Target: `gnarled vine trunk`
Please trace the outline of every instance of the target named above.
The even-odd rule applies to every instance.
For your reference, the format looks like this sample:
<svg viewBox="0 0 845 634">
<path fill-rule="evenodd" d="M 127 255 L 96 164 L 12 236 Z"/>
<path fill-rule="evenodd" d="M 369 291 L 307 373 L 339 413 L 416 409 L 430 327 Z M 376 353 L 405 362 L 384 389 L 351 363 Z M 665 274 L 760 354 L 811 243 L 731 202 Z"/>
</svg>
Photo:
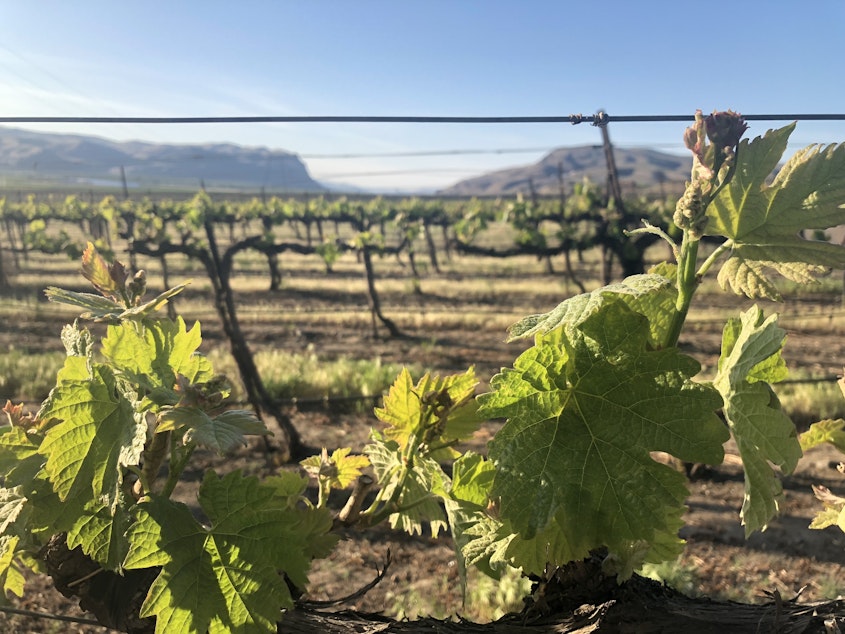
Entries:
<svg viewBox="0 0 845 634">
<path fill-rule="evenodd" d="M 590 633 L 637 634 L 743 634 L 761 632 L 792 634 L 818 634 L 841 631 L 840 626 L 845 626 L 845 600 L 805 604 L 784 600 L 775 593 L 767 604 L 751 605 L 687 597 L 651 580 L 636 576 L 619 586 L 614 579 L 604 576 L 593 561 L 572 564 L 565 574 L 554 576 L 534 602 L 528 602 L 522 613 L 508 615 L 492 623 L 480 624 L 462 620 L 444 620 L 425 618 L 414 621 L 397 621 L 381 614 L 368 614 L 351 611 L 326 612 L 298 606 L 282 615 L 277 631 L 289 634 L 346 634 L 350 632 L 369 633 L 427 634 L 434 632 L 445 634 L 585 634 Z M 152 618 L 140 619 L 138 613 L 148 589 L 159 572 L 157 568 L 126 571 L 123 576 L 103 571 L 78 549 L 68 550 L 64 533 L 53 537 L 42 551 L 42 557 L 57 589 L 65 596 L 78 598 L 82 608 L 92 613 L 105 626 L 131 634 L 153 634 L 156 621 Z"/>
<path fill-rule="evenodd" d="M 170 253 L 182 253 L 201 262 L 206 270 L 214 293 L 214 305 L 220 319 L 223 330 L 229 342 L 231 352 L 239 371 L 248 400 L 257 414 L 271 429 L 275 427 L 283 436 L 286 446 L 282 448 L 281 462 L 304 457 L 309 453 L 302 443 L 300 435 L 288 417 L 274 402 L 266 390 L 238 321 L 234 298 L 230 284 L 232 264 L 236 249 L 230 247 L 223 255 L 219 254 L 212 224 L 206 223 L 208 248 L 182 244 L 163 243 L 154 248 L 142 241 L 136 241 L 134 247 L 138 253 L 152 257 L 162 257 Z M 239 243 L 244 249 L 256 242 L 257 238 Z"/>
<path fill-rule="evenodd" d="M 392 320 L 391 320 L 383 314 L 378 294 L 375 285 L 375 275 L 372 262 L 371 249 L 365 245 L 359 252 L 362 258 L 364 266 L 364 275 L 368 293 L 368 301 L 371 312 L 373 325 L 373 336 L 377 338 L 378 334 L 376 320 L 377 319 L 386 327 L 391 337 L 401 337 L 402 333 Z"/>
<path fill-rule="evenodd" d="M 230 249 L 222 258 L 218 250 L 212 223 L 206 220 L 205 227 L 209 245 L 210 258 L 205 261 L 215 294 L 215 305 L 221 318 L 223 328 L 229 340 L 231 352 L 239 369 L 249 401 L 259 418 L 267 423 L 274 423 L 284 436 L 286 446 L 282 449 L 288 454 L 282 457 L 282 462 L 304 457 L 307 453 L 302 443 L 301 436 L 291 422 L 288 416 L 283 413 L 268 394 L 255 364 L 254 358 L 239 323 L 230 282 L 233 253 Z"/>
</svg>

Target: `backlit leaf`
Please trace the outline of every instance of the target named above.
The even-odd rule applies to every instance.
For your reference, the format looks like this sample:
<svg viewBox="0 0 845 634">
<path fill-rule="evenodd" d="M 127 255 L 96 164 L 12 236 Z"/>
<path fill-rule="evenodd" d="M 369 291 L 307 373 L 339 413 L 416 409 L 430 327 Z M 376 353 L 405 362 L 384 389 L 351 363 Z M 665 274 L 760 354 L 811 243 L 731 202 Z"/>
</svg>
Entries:
<svg viewBox="0 0 845 634">
<path fill-rule="evenodd" d="M 344 489 L 357 479 L 362 474 L 361 470 L 370 465 L 369 459 L 362 455 L 354 455 L 350 456 L 351 448 L 341 448 L 336 450 L 329 456 L 326 450 L 319 456 L 313 456 L 301 461 L 301 465 L 314 477 L 322 477 L 327 479 L 330 487 L 338 489 Z"/>
<path fill-rule="evenodd" d="M 799 442 L 802 450 L 806 451 L 819 445 L 824 443 L 828 443 L 834 446 L 840 451 L 845 453 L 845 420 L 841 419 L 827 419 L 812 424 L 806 432 L 799 435 Z"/>
<path fill-rule="evenodd" d="M 95 502 L 90 502 L 79 515 L 73 526 L 67 532 L 67 544 L 70 549 L 81 546 L 84 553 L 108 570 L 119 571 L 129 546 L 125 533 L 129 526 L 129 515 L 121 504 L 116 508 L 114 514 L 109 507 Z"/>
<path fill-rule="evenodd" d="M 436 536 L 441 530 L 446 528 L 445 516 L 439 498 L 446 495 L 448 490 L 448 480 L 437 462 L 429 457 L 416 456 L 412 468 L 404 481 L 400 478 L 405 463 L 402 450 L 397 441 L 384 438 L 374 430 L 371 434 L 371 443 L 366 446 L 364 450 L 372 465 L 381 488 L 379 494 L 380 499 L 389 500 L 400 486 L 401 492 L 396 500 L 396 510 L 388 516 L 391 527 L 401 529 L 410 534 L 422 534 L 424 523 L 429 524 L 432 535 Z"/>
<path fill-rule="evenodd" d="M 425 445 L 429 456 L 437 460 L 454 458 L 458 455 L 450 446 L 457 441 L 471 437 L 481 423 L 476 414 L 477 406 L 474 398 L 477 381 L 472 367 L 462 374 L 443 377 L 426 373 L 415 385 L 407 369 L 403 368 L 383 402 L 383 406 L 374 410 L 378 419 L 387 425 L 383 432 L 385 437 L 396 441 L 400 449 L 404 449 L 411 440 Z"/>
<path fill-rule="evenodd" d="M 443 501 L 455 547 L 456 559 L 462 591 L 465 595 L 467 573 L 466 550 L 477 537 L 469 530 L 480 523 L 484 523 L 487 517 L 486 510 L 495 472 L 493 464 L 482 456 L 471 452 L 467 452 L 453 463 L 452 482 L 448 495 Z M 500 578 L 500 570 L 490 564 L 490 556 L 481 556 L 473 557 L 473 565 L 486 574 L 496 579 Z"/>
<path fill-rule="evenodd" d="M 92 243 L 88 241 L 87 246 L 82 255 L 82 275 L 100 291 L 111 296 L 118 295 L 125 287 L 125 272 L 119 263 L 108 264 L 97 251 Z"/>
<path fill-rule="evenodd" d="M 83 293 L 71 291 L 54 287 L 46 287 L 45 294 L 50 301 L 67 304 L 82 308 L 86 311 L 80 315 L 84 319 L 88 319 L 99 318 L 105 316 L 116 316 L 125 309 L 124 307 L 116 302 L 103 296 L 90 293 Z"/>
<path fill-rule="evenodd" d="M 0 604 L 5 604 L 7 595 L 10 593 L 23 598 L 25 579 L 15 559 L 16 549 L 20 540 L 19 536 L 3 535 L 0 538 L 0 587 L 3 591 L 0 597 Z"/>
<path fill-rule="evenodd" d="M 0 427 L 0 474 L 4 475 L 6 486 L 11 486 L 27 483 L 34 479 L 43 466 L 44 458 L 38 451 L 42 439 L 42 435 L 33 430 L 28 431 L 21 427 L 10 427 Z"/>
<path fill-rule="evenodd" d="M 818 485 L 813 485 L 813 490 L 816 498 L 823 503 L 824 509 L 818 512 L 810 524 L 809 528 L 814 529 L 823 529 L 832 526 L 837 526 L 840 530 L 845 531 L 845 499 L 834 494 L 826 487 Z"/>
<path fill-rule="evenodd" d="M 807 239 L 803 234 L 808 230 L 822 230 L 845 224 L 845 144 L 808 147 L 794 154 L 771 183 L 767 182 L 786 148 L 787 142 L 795 123 L 778 130 L 772 130 L 750 142 L 744 139 L 739 146 L 737 170 L 733 179 L 708 207 L 709 222 L 705 233 L 721 235 L 730 239 L 730 255 L 717 277 L 721 286 L 750 297 L 781 298 L 770 276 L 770 270 L 798 283 L 808 283 L 829 268 L 845 268 L 845 248 L 822 240 Z"/>
<path fill-rule="evenodd" d="M 549 313 L 527 316 L 509 328 L 509 341 L 551 331 L 563 325 L 570 328 L 576 328 L 588 318 L 600 310 L 607 302 L 620 300 L 627 304 L 633 311 L 646 316 L 649 320 L 649 331 L 651 344 L 656 347 L 662 345 L 673 312 L 677 293 L 671 280 L 661 275 L 652 273 L 630 276 L 621 282 L 608 285 L 591 292 L 582 294 L 566 299 Z"/>
<path fill-rule="evenodd" d="M 768 383 L 783 379 L 780 353 L 786 334 L 777 324 L 777 315 L 765 318 L 761 310 L 756 306 L 741 314 L 739 319 L 730 320 L 725 328 L 718 372 L 714 382 L 724 401 L 723 412 L 740 451 L 745 473 L 745 495 L 741 515 L 746 534 L 763 529 L 777 512 L 783 495 L 781 482 L 768 463 L 776 465 L 785 473 L 791 473 L 802 454 L 794 424 L 780 408 L 780 403 Z"/>
<path fill-rule="evenodd" d="M 194 444 L 212 449 L 221 455 L 240 445 L 246 444 L 245 435 L 263 435 L 269 433 L 266 427 L 252 412 L 245 410 L 229 410 L 213 417 L 200 408 L 186 406 L 169 409 L 162 414 L 155 432 L 175 431 L 182 434 L 185 444 Z"/>
<path fill-rule="evenodd" d="M 671 542 L 678 543 L 677 534 L 687 492 L 683 475 L 651 458 L 652 451 L 665 451 L 685 461 L 719 463 L 723 458 L 722 444 L 729 434 L 714 412 L 722 405 L 717 391 L 690 380 L 700 369 L 699 363 L 675 349 L 651 350 L 647 318 L 634 312 L 622 301 L 609 298 L 575 328 L 560 328 L 537 336 L 535 345 L 517 358 L 512 369 L 505 370 L 491 381 L 491 393 L 480 396 L 482 415 L 509 419 L 490 444 L 490 456 L 498 468 L 491 496 L 500 499 L 500 513 L 524 544 L 513 565 L 522 565 L 534 538 L 544 543 L 549 563 L 558 564 L 586 556 L 592 549 L 605 547 L 618 554 L 628 551 L 633 543 L 644 542 L 654 549 Z"/>
<path fill-rule="evenodd" d="M 86 311 L 80 315 L 83 319 L 91 319 L 98 321 L 115 322 L 128 319 L 140 320 L 165 306 L 170 298 L 179 293 L 187 287 L 187 283 L 183 283 L 161 293 L 154 298 L 140 305 L 127 308 L 123 305 L 109 298 L 89 293 L 82 293 L 48 286 L 45 290 L 45 294 L 50 301 L 72 305 L 82 308 Z"/>
<path fill-rule="evenodd" d="M 147 425 L 142 414 L 136 412 L 132 404 L 119 388 L 111 369 L 103 364 L 94 364 L 89 373 L 88 360 L 82 357 L 66 357 L 65 365 L 58 375 L 58 383 L 38 414 L 41 419 L 57 419 L 58 423 L 48 429 L 38 451 L 47 458 L 45 470 L 56 492 L 63 501 L 71 497 L 78 498 L 83 505 L 89 500 L 103 500 L 112 508 L 117 501 L 125 467 L 138 465 L 146 439 Z"/>
<path fill-rule="evenodd" d="M 200 383 L 212 379 L 211 365 L 205 357 L 197 353 L 201 340 L 200 326 L 197 322 L 189 331 L 180 316 L 175 321 L 161 320 L 139 327 L 136 323 L 124 322 L 109 326 L 102 345 L 103 353 L 120 372 L 132 383 L 142 387 L 146 392 L 169 396 L 159 396 L 159 400 L 169 400 L 172 405 L 180 398 L 174 391 L 178 375 L 184 376 L 191 383 Z"/>
<path fill-rule="evenodd" d="M 277 496 L 274 487 L 263 486 L 256 478 L 244 478 L 237 472 L 220 478 L 207 472 L 200 490 L 199 503 L 210 520 L 210 527 L 199 524 L 186 506 L 157 498 L 140 504 L 137 519 L 128 532 L 131 548 L 124 563 L 127 569 L 163 566 L 141 609 L 141 616 L 156 616 L 156 632 L 160 634 L 178 631 L 188 633 L 222 632 L 267 633 L 276 631 L 276 622 L 282 618 L 282 608 L 292 608 L 293 600 L 280 572 L 298 584 L 304 583 L 314 550 L 331 527 L 331 515 L 320 510 L 291 508 L 286 499 Z"/>
<path fill-rule="evenodd" d="M 0 490 L 0 535 L 12 532 L 9 528 L 14 528 L 16 523 L 22 525 L 26 523 L 19 521 L 27 506 L 27 499 L 22 491 L 21 487 L 8 488 L 2 487 Z"/>
</svg>

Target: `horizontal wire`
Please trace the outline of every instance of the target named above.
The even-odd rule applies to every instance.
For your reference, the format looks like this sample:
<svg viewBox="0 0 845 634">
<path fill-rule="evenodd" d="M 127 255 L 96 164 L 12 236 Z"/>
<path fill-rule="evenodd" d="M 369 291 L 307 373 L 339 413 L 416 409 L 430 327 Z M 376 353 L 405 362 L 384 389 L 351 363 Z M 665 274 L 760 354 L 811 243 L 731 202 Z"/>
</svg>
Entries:
<svg viewBox="0 0 845 634">
<path fill-rule="evenodd" d="M 316 154 L 297 154 L 302 159 L 314 160 L 319 159 L 348 159 L 371 158 L 416 157 L 429 157 L 459 155 L 500 154 L 511 154 L 545 152 L 554 151 L 555 147 L 513 148 L 489 149 L 455 149 L 397 152 L 365 153 Z M 202 158 L 201 156 L 191 158 Z"/>
<path fill-rule="evenodd" d="M 35 618 L 75 623 L 78 624 L 98 626 L 104 629 L 110 629 L 94 619 L 54 614 L 5 606 L 0 606 L 0 612 Z"/>
<path fill-rule="evenodd" d="M 219 116 L 193 117 L 136 117 L 122 116 L 100 117 L 30 116 L 0 116 L 0 123 L 103 123 L 156 124 L 238 123 L 457 123 L 474 124 L 497 123 L 560 123 L 604 125 L 613 122 L 678 122 L 694 120 L 694 115 L 611 115 L 601 113 L 594 115 L 575 114 L 563 116 L 300 116 Z M 760 114 L 742 115 L 746 121 L 810 120 L 821 121 L 845 120 L 845 114 L 799 114 Z"/>
<path fill-rule="evenodd" d="M 385 397 L 386 393 L 379 394 L 358 394 L 341 396 L 328 394 L 323 396 L 303 397 L 273 398 L 272 400 L 275 405 L 282 407 L 301 407 L 312 409 L 318 406 L 322 406 L 329 410 L 333 410 L 335 404 L 346 404 L 360 402 L 378 402 Z M 777 383 L 777 385 L 818 385 L 835 383 L 841 379 L 841 375 L 833 374 L 827 374 L 822 376 L 786 379 Z M 26 409 L 33 409 L 40 406 L 42 402 L 23 399 L 11 399 L 16 403 L 22 403 Z M 233 399 L 226 401 L 225 405 L 235 407 L 245 407 L 250 405 L 250 401 Z"/>
</svg>

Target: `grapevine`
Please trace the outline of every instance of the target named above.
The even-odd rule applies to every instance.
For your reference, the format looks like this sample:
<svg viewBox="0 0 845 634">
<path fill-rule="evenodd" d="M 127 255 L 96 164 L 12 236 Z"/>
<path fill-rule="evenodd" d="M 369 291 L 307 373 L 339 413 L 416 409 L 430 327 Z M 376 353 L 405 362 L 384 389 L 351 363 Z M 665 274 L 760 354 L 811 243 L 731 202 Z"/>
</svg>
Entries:
<svg viewBox="0 0 845 634">
<path fill-rule="evenodd" d="M 4 410 L 8 424 L 0 429 L 0 578 L 5 592 L 23 595 L 23 568 L 41 569 L 40 559 L 61 548 L 87 560 L 89 573 L 64 587 L 89 603 L 102 623 L 125 631 L 272 632 L 295 610 L 313 560 L 330 555 L 339 530 L 385 523 L 411 534 L 451 532 L 463 582 L 469 565 L 496 578 L 509 566 L 546 583 L 579 560 L 600 560 L 603 576 L 623 583 L 645 564 L 667 561 L 680 554 L 686 484 L 684 474 L 652 457 L 662 451 L 683 462 L 721 463 L 727 439 L 735 439 L 744 466 L 746 495 L 740 518 L 747 535 L 767 527 L 784 499 L 777 471 L 791 473 L 806 448 L 823 441 L 843 444 L 843 422 L 820 422 L 799 441 L 794 425 L 780 408 L 773 386 L 787 377 L 779 317 L 754 306 L 726 322 L 716 377 L 701 380 L 699 363 L 678 348 L 700 280 L 716 269 L 721 288 L 751 298 L 779 299 L 775 274 L 807 284 L 831 268 L 845 269 L 845 247 L 804 238 L 803 233 L 845 223 L 845 145 L 813 146 L 794 155 L 769 182 L 795 125 L 744 141 L 745 121 L 731 111 L 698 116 L 683 138 L 694 157 L 691 178 L 675 212 L 673 228 L 646 223 L 631 235 L 665 241 L 676 260 L 568 299 L 548 313 L 527 316 L 509 329 L 511 339 L 531 337 L 534 344 L 491 380 L 489 392 L 478 395 L 474 369 L 451 376 L 400 374 L 376 414 L 379 423 L 360 455 L 343 446 L 302 460 L 302 472 L 286 471 L 267 477 L 206 471 L 195 510 L 172 499 L 198 447 L 223 454 L 269 431 L 254 414 L 227 406 L 228 385 L 200 352 L 200 326 L 158 314 L 184 285 L 147 299 L 145 275 L 108 260 L 90 242 L 82 255 L 82 271 L 95 294 L 48 288 L 48 298 L 84 309 L 80 318 L 105 324 L 99 339 L 78 320 L 61 331 L 67 357 L 48 398 L 34 415 L 9 402 Z M 393 213 L 378 200 L 370 210 L 343 203 L 337 217 L 356 219 L 358 247 L 366 255 L 378 242 L 370 231 Z M 485 456 L 459 449 L 484 420 L 504 419 Z M 543 248 L 539 211 L 524 204 L 510 209 L 523 229 L 523 241 Z M 207 227 L 213 214 L 235 232 L 236 215 L 198 199 L 190 210 Z M 97 593 L 100 574 L 127 597 L 122 614 Z M 827 507 L 815 524 L 841 523 L 842 501 L 819 492 Z M 406 237 L 426 232 L 414 207 L 399 218 Z M 351 489 L 349 503 L 336 515 L 328 505 L 330 491 Z M 303 221 L 310 242 L 312 224 L 322 236 L 321 217 L 310 208 Z M 468 239 L 485 224 L 481 213 L 460 229 Z M 150 222 L 133 227 L 152 235 L 163 227 Z M 309 477 L 317 482 L 317 500 L 305 495 Z M 719 242 L 709 254 L 701 247 L 705 238 Z M 116 210 L 100 206 L 108 224 Z"/>
</svg>

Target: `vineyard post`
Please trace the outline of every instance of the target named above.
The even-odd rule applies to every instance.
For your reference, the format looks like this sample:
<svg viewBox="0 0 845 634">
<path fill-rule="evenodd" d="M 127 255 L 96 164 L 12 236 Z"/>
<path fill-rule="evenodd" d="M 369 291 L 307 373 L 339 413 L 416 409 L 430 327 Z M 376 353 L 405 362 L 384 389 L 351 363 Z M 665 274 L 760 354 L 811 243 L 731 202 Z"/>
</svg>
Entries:
<svg viewBox="0 0 845 634">
<path fill-rule="evenodd" d="M 616 170 L 616 158 L 613 153 L 613 146 L 610 141 L 610 134 L 607 130 L 607 123 L 598 127 L 601 131 L 602 147 L 604 151 L 604 158 L 607 165 L 607 190 L 605 194 L 605 214 L 601 224 L 602 230 L 600 234 L 606 236 L 611 229 L 612 220 L 608 217 L 611 200 L 614 208 L 621 214 L 625 211 L 622 200 L 622 190 L 619 185 L 619 174 Z M 609 284 L 613 276 L 613 250 L 606 240 L 602 240 L 601 250 L 602 254 L 602 284 Z"/>
<path fill-rule="evenodd" d="M 607 168 L 607 186 L 608 196 L 614 198 L 617 202 L 617 208 L 624 213 L 624 207 L 622 201 L 622 193 L 613 148 L 610 139 L 608 129 L 608 124 L 599 125 L 602 136 L 603 146 Z"/>
<path fill-rule="evenodd" d="M 122 187 L 123 200 L 129 200 L 129 195 L 125 169 L 123 165 L 121 165 L 120 168 Z"/>
<path fill-rule="evenodd" d="M 4 291 L 10 289 L 10 284 L 9 279 L 5 271 L 4 258 L 4 249 L 0 245 L 0 291 Z"/>
<path fill-rule="evenodd" d="M 7 290 L 10 288 L 10 284 L 8 276 L 6 272 L 4 260 L 5 250 L 0 242 L 0 290 Z M 7 215 L 6 200 L 4 197 L 0 197 L 0 218 L 2 218 L 8 234 L 9 225 Z"/>
<path fill-rule="evenodd" d="M 3 219 L 5 231 L 9 244 L 9 250 L 11 254 L 13 266 L 15 270 L 19 270 L 21 265 L 18 256 L 18 249 L 15 232 L 16 226 L 16 219 L 12 217 L 12 211 L 4 198 L 0 198 L 0 215 Z M 15 209 L 15 214 L 20 214 L 19 210 Z"/>
</svg>

